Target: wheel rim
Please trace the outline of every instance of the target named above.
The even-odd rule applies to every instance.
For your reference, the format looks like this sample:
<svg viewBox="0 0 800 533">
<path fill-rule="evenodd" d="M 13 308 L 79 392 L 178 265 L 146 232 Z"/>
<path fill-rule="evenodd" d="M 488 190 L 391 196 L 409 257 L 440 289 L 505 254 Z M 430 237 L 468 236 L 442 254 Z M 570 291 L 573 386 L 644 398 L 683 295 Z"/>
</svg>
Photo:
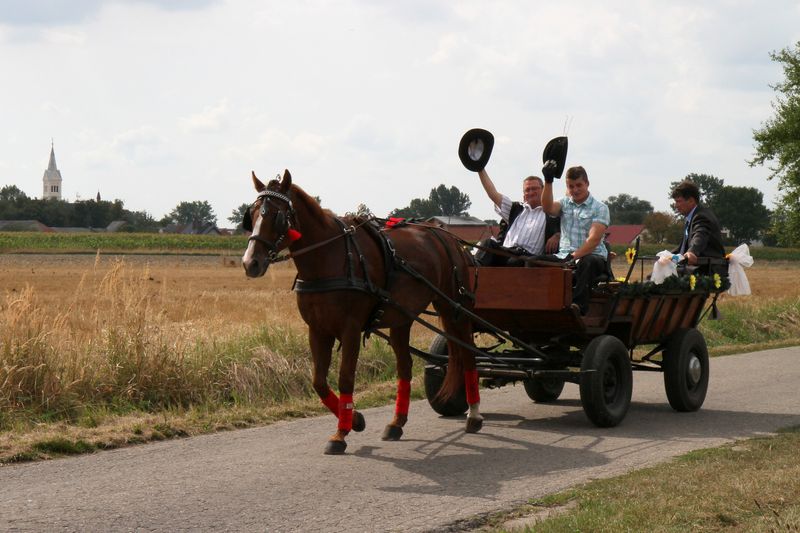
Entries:
<svg viewBox="0 0 800 533">
<path fill-rule="evenodd" d="M 689 388 L 693 388 L 700 382 L 702 375 L 702 364 L 699 358 L 694 353 L 690 353 L 688 362 L 686 375 Z"/>
</svg>

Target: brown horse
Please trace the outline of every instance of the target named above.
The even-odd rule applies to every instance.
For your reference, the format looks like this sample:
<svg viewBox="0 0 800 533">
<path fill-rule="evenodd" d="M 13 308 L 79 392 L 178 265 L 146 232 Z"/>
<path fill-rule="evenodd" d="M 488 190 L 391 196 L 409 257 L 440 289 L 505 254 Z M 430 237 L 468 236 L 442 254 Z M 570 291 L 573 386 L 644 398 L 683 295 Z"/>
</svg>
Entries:
<svg viewBox="0 0 800 533">
<path fill-rule="evenodd" d="M 290 251 L 298 272 L 296 287 L 299 311 L 309 328 L 309 339 L 313 360 L 313 385 L 321 400 L 338 419 L 338 428 L 326 445 L 325 454 L 343 454 L 346 447 L 345 438 L 351 430 L 360 431 L 365 427 L 364 417 L 352 408 L 356 368 L 363 331 L 389 328 L 389 342 L 396 356 L 398 381 L 395 415 L 383 433 L 383 440 L 399 440 L 407 423 L 412 363 L 409 347 L 410 328 L 415 318 L 432 303 L 439 315 L 444 331 L 467 344 L 473 343 L 471 321 L 443 296 L 465 305 L 470 305 L 464 285 L 471 258 L 450 234 L 428 225 L 401 225 L 391 228 L 379 228 L 364 218 L 337 218 L 291 181 L 290 172 L 286 170 L 282 179 L 271 180 L 266 186 L 253 173 L 252 178 L 258 195 L 245 218 L 245 226 L 253 229 L 242 262 L 248 277 L 260 277 L 278 257 L 278 252 L 286 248 Z M 467 432 L 480 430 L 482 419 L 479 410 L 478 380 L 474 356 L 469 350 L 450 341 L 447 373 L 440 394 L 443 399 L 449 397 L 465 382 L 468 404 Z M 338 379 L 339 397 L 329 388 L 327 380 L 334 344 L 338 339 L 341 349 L 341 363 Z"/>
</svg>

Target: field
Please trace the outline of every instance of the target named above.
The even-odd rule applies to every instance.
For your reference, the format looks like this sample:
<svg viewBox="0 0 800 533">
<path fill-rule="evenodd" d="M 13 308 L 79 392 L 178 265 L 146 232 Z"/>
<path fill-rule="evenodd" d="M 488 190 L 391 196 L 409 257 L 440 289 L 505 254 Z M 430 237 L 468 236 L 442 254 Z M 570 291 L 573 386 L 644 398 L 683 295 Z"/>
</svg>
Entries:
<svg viewBox="0 0 800 533">
<path fill-rule="evenodd" d="M 290 262 L 271 267 L 264 279 L 246 279 L 237 255 L 182 255 L 44 254 L 0 254 L 0 461 L 20 460 L 163 438 L 263 423 L 276 418 L 322 412 L 310 385 L 311 364 L 304 324 L 299 316 L 291 289 L 295 272 Z M 723 296 L 719 305 L 726 319 L 702 324 L 713 354 L 800 343 L 800 290 L 797 285 L 800 262 L 758 262 L 748 272 L 754 295 L 740 299 Z M 393 394 L 394 357 L 385 343 L 373 336 L 360 359 L 356 397 L 360 406 L 390 401 Z M 427 330 L 415 329 L 412 335 L 415 346 L 426 347 L 432 338 Z M 622 258 L 614 267 L 618 275 L 628 269 Z M 416 377 L 413 395 L 421 397 L 420 378 Z M 414 362 L 417 376 L 422 365 L 418 360 Z"/>
</svg>

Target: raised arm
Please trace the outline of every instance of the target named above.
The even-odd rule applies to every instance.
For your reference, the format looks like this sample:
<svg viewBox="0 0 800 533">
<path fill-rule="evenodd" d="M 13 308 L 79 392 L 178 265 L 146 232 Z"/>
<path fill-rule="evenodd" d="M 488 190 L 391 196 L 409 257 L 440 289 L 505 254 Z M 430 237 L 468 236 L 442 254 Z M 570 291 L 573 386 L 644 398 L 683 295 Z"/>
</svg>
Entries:
<svg viewBox="0 0 800 533">
<path fill-rule="evenodd" d="M 502 202 L 502 196 L 496 189 L 492 181 L 485 170 L 486 169 L 482 169 L 478 172 L 480 179 L 481 183 L 483 187 L 490 199 L 496 206 L 500 206 Z"/>
<path fill-rule="evenodd" d="M 553 186 L 552 181 L 546 181 L 545 182 L 541 201 L 543 210 L 548 214 L 552 216 L 560 216 L 561 208 L 560 202 L 553 200 L 553 191 L 552 193 Z"/>
</svg>

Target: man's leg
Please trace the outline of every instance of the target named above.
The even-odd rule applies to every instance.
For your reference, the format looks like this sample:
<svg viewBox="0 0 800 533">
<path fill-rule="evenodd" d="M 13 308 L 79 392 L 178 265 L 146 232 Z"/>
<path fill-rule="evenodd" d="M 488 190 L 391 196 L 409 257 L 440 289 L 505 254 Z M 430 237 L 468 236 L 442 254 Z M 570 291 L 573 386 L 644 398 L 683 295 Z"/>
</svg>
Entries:
<svg viewBox="0 0 800 533">
<path fill-rule="evenodd" d="M 591 289 L 597 279 L 600 275 L 605 273 L 607 268 L 605 259 L 595 254 L 591 254 L 582 258 L 578 261 L 575 273 L 575 280 L 573 294 L 573 302 L 580 307 L 581 314 L 585 315 L 588 311 L 588 306 Z"/>
</svg>

